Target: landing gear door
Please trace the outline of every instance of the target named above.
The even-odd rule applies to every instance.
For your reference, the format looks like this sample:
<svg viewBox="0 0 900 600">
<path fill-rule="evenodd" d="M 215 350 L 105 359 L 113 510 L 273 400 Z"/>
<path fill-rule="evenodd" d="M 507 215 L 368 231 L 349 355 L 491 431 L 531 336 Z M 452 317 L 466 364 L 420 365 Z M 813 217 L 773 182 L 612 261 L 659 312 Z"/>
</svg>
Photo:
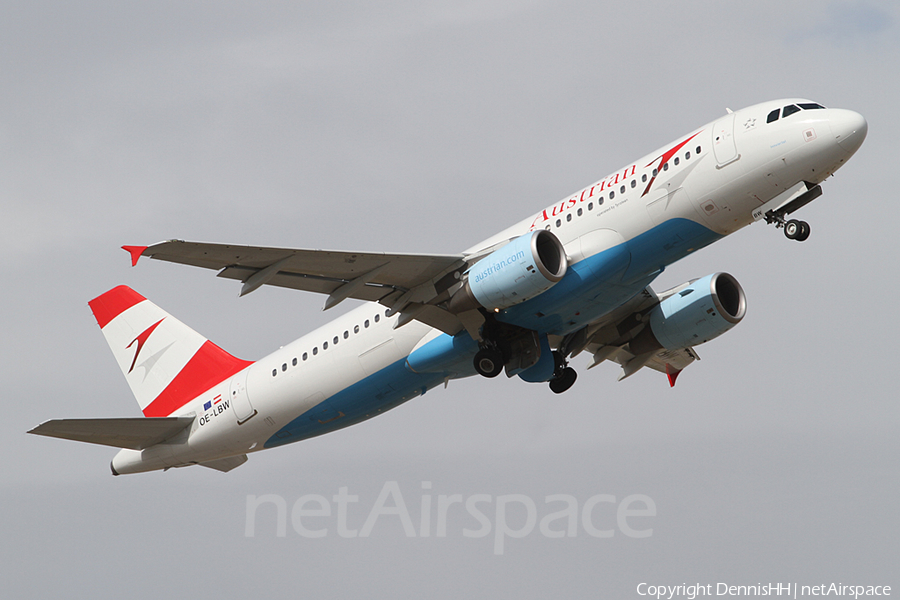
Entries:
<svg viewBox="0 0 900 600">
<path fill-rule="evenodd" d="M 739 159 L 734 136 L 734 127 L 735 115 L 731 113 L 724 118 L 715 123 L 712 134 L 713 142 L 713 147 L 718 166 L 720 168 Z"/>
<path fill-rule="evenodd" d="M 249 370 L 245 370 L 232 378 L 230 385 L 230 392 L 231 402 L 237 421 L 239 425 L 244 423 L 257 414 L 257 411 L 252 407 L 247 390 L 247 378 Z"/>
</svg>

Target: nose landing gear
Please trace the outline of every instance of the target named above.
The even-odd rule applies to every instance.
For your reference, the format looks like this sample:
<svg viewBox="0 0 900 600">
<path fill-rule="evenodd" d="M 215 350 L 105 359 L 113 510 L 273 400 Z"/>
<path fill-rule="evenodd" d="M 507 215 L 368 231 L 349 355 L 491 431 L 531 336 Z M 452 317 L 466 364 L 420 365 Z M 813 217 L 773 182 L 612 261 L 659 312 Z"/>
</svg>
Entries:
<svg viewBox="0 0 900 600">
<path fill-rule="evenodd" d="M 798 241 L 805 241 L 810 236 L 810 227 L 808 223 L 804 221 L 790 220 L 784 224 L 784 233 L 787 238 Z"/>
<path fill-rule="evenodd" d="M 807 222 L 793 219 L 789 220 L 785 220 L 786 211 L 783 209 L 778 211 L 769 211 L 765 216 L 766 222 L 770 224 L 774 223 L 776 228 L 783 228 L 785 236 L 789 239 L 801 242 L 808 239 L 811 231 L 810 226 Z"/>
<path fill-rule="evenodd" d="M 802 242 L 809 238 L 810 234 L 810 227 L 807 222 L 793 219 L 787 221 L 785 217 L 807 204 L 821 195 L 822 191 L 820 186 L 807 183 L 809 189 L 798 197 L 777 210 L 769 210 L 765 215 L 765 220 L 769 225 L 774 223 L 776 228 L 784 228 L 785 236 L 789 239 Z"/>
</svg>

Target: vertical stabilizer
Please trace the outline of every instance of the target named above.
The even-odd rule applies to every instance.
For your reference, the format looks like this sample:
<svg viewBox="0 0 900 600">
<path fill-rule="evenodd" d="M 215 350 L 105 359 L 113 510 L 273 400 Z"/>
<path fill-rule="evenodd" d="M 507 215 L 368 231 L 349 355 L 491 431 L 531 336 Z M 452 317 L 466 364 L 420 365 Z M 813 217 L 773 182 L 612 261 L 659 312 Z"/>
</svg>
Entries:
<svg viewBox="0 0 900 600">
<path fill-rule="evenodd" d="M 215 385 L 247 367 L 253 363 L 235 358 L 127 286 L 119 286 L 90 301 L 89 305 L 144 415 L 148 417 L 162 417 L 172 415 L 187 403 Z"/>
</svg>

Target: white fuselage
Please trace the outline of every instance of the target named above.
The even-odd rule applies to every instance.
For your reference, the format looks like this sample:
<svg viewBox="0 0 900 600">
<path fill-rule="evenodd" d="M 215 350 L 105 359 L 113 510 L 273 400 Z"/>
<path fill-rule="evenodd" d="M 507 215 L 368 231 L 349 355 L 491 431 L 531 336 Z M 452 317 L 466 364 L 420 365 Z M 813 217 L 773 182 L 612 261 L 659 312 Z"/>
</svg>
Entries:
<svg viewBox="0 0 900 600">
<path fill-rule="evenodd" d="M 468 249 L 465 254 L 476 254 L 536 229 L 550 229 L 563 243 L 572 270 L 585 260 L 582 276 L 595 266 L 589 261 L 608 250 L 626 245 L 628 261 L 625 281 L 634 282 L 633 296 L 670 263 L 759 219 L 761 208 L 774 208 L 804 181 L 816 185 L 832 174 L 856 151 L 865 135 L 865 121 L 855 112 L 837 109 L 807 109 L 767 123 L 768 114 L 786 105 L 813 104 L 806 100 L 790 99 L 764 103 L 728 114 L 635 161 Z M 113 463 L 116 473 L 136 472 L 209 461 L 259 450 L 319 435 L 373 417 L 450 379 L 475 374 L 466 368 L 430 373 L 413 373 L 405 362 L 410 353 L 445 334 L 415 320 L 395 330 L 396 318 L 377 303 L 367 303 L 268 355 L 176 411 L 175 416 L 197 415 L 188 435 L 177 443 L 162 444 L 143 451 L 122 450 Z M 551 299 L 549 292 L 529 301 L 533 308 L 505 311 L 497 317 L 544 334 L 565 335 L 608 313 L 620 296 L 611 296 L 608 302 L 583 303 L 594 292 L 588 290 Z M 536 312 L 555 316 L 542 322 L 531 314 Z M 225 399 L 204 409 L 215 398 Z"/>
</svg>

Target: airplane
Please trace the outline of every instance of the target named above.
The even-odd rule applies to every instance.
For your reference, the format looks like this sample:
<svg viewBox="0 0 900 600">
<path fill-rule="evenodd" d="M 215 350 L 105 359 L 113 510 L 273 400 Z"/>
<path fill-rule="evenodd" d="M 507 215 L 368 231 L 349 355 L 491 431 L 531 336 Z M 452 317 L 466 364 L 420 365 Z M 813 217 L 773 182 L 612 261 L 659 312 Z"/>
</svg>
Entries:
<svg viewBox="0 0 900 600">
<path fill-rule="evenodd" d="M 240 296 L 270 285 L 326 294 L 325 311 L 348 299 L 365 301 L 342 316 L 261 359 L 249 362 L 234 357 L 127 286 L 116 287 L 88 303 L 143 413 L 143 418 L 60 419 L 44 422 L 29 433 L 121 448 L 109 464 L 114 475 L 199 465 L 226 472 L 246 462 L 248 454 L 322 435 L 367 420 L 455 379 L 478 375 L 491 379 L 502 372 L 530 383 L 547 383 L 554 393 L 566 392 L 578 377 L 568 360 L 586 351 L 592 358 L 588 369 L 607 360 L 621 365 L 620 381 L 645 368 L 666 374 L 670 385 L 698 357 L 695 348 L 738 325 L 747 311 L 744 290 L 732 275 L 719 271 L 658 293 L 649 286 L 669 265 L 758 220 L 782 229 L 787 238 L 803 242 L 810 236 L 810 225 L 790 216 L 823 193 L 820 185 L 858 150 L 867 135 L 867 121 L 855 111 L 830 108 L 806 99 L 793 98 L 766 102 L 726 114 L 598 180 L 458 254 L 396 254 L 257 247 L 170 240 L 150 246 L 125 246 L 134 267 L 142 257 L 201 267 L 242 283 Z"/>
</svg>

